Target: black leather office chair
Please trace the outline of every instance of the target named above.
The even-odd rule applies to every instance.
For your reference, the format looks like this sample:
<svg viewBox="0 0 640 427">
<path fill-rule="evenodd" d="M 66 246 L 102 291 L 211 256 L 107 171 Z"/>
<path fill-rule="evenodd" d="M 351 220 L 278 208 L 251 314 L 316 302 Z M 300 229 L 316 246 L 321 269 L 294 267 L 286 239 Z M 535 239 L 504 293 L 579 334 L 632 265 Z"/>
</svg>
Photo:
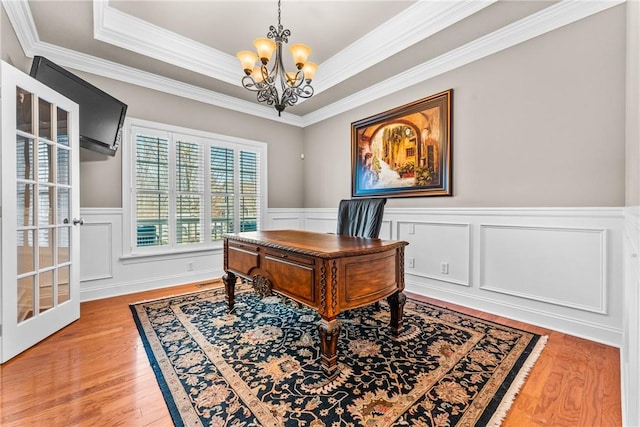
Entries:
<svg viewBox="0 0 640 427">
<path fill-rule="evenodd" d="M 385 198 L 368 198 L 362 199 L 341 200 L 339 204 L 337 226 L 337 235 L 344 235 L 371 238 L 378 238 L 380 233 L 386 200 Z"/>
</svg>

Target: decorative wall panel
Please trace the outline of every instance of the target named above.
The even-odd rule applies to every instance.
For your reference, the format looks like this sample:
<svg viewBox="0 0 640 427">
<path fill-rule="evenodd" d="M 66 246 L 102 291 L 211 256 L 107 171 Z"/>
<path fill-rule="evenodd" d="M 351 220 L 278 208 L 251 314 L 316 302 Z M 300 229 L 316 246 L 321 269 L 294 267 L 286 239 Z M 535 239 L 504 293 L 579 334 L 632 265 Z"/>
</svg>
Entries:
<svg viewBox="0 0 640 427">
<path fill-rule="evenodd" d="M 481 225 L 480 240 L 480 288 L 516 296 L 603 314 L 607 313 L 606 300 L 607 293 L 606 268 L 606 231 L 601 229 L 591 229 L 490 225 Z"/>
</svg>

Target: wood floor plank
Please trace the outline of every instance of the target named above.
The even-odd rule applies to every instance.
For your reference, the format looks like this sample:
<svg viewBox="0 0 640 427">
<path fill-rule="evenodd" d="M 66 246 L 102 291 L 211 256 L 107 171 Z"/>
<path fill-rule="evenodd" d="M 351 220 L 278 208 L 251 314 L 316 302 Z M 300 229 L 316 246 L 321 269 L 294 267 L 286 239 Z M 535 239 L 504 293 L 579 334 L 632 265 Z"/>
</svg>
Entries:
<svg viewBox="0 0 640 427">
<path fill-rule="evenodd" d="M 202 282 L 82 303 L 80 319 L 0 367 L 0 425 L 10 427 L 39 426 L 59 427 L 78 426 L 104 426 L 163 427 L 172 425 L 171 419 L 132 317 L 129 304 L 212 287 Z M 618 349 L 542 328 L 417 295 L 409 295 L 415 298 L 482 318 L 548 336 L 548 343 L 504 421 L 504 427 L 551 426 L 571 426 L 608 427 L 621 425 L 620 370 Z"/>
</svg>

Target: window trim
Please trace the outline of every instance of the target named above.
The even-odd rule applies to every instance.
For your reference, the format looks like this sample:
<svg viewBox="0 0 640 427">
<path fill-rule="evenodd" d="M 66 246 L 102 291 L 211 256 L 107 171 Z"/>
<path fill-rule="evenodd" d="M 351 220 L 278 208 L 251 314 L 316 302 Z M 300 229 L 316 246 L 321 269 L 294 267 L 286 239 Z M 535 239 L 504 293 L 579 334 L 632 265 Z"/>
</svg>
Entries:
<svg viewBox="0 0 640 427">
<path fill-rule="evenodd" d="M 143 128 L 152 136 L 159 136 L 168 140 L 170 151 L 175 149 L 174 143 L 177 137 L 188 137 L 194 140 L 214 142 L 216 146 L 230 147 L 234 148 L 235 156 L 243 147 L 250 151 L 258 152 L 260 156 L 260 186 L 259 205 L 260 225 L 264 225 L 268 209 L 267 204 L 268 199 L 267 194 L 268 185 L 267 180 L 267 144 L 263 142 L 171 125 L 140 119 L 126 117 L 124 127 L 124 139 L 125 143 L 121 150 L 122 156 L 122 203 L 123 207 L 122 224 L 122 259 L 157 256 L 163 256 L 220 249 L 222 248 L 222 242 L 218 241 L 198 243 L 173 246 L 151 246 L 140 248 L 135 244 L 136 234 L 134 217 L 136 204 L 133 198 L 135 191 L 134 187 L 135 167 L 135 143 L 132 139 L 136 128 Z M 210 200 L 205 200 L 205 213 L 209 211 L 208 206 Z M 205 151 L 205 171 L 209 168 Z M 209 225 L 203 224 L 203 233 L 209 229 Z M 209 172 L 205 172 L 205 185 L 209 185 L 206 179 Z M 235 191 L 239 195 L 239 187 Z"/>
</svg>

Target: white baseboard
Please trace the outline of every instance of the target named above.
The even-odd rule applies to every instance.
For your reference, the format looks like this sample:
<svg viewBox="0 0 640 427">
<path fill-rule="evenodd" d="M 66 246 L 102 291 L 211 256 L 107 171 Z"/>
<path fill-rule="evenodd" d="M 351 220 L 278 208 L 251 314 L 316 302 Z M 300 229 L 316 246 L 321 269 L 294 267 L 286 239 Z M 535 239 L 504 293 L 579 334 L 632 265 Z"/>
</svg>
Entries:
<svg viewBox="0 0 640 427">
<path fill-rule="evenodd" d="M 92 287 L 88 289 L 82 289 L 80 293 L 81 301 L 89 301 L 129 294 L 179 285 L 205 281 L 220 278 L 224 273 L 222 267 L 218 268 L 194 272 L 187 274 L 180 274 L 160 276 L 154 276 L 146 279 L 117 283 L 118 284 L 108 283 Z"/>
</svg>

